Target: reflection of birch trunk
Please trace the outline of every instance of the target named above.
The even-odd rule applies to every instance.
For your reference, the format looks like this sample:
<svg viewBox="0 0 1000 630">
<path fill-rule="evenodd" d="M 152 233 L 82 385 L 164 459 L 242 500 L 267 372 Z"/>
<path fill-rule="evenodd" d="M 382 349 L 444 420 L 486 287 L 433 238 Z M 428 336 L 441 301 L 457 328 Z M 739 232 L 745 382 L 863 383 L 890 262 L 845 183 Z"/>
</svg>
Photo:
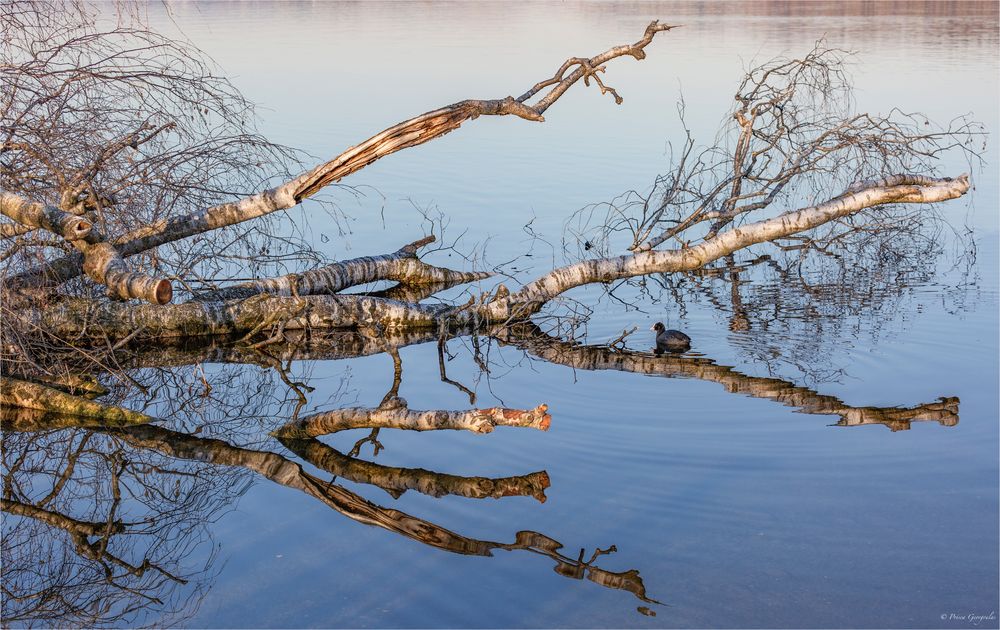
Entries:
<svg viewBox="0 0 1000 630">
<path fill-rule="evenodd" d="M 121 357 L 122 365 L 135 368 L 168 368 L 203 363 L 221 363 L 271 366 L 275 360 L 285 363 L 292 361 L 328 361 L 358 358 L 386 353 L 388 348 L 400 348 L 438 340 L 438 331 L 428 328 L 408 331 L 387 331 L 380 337 L 367 335 L 355 330 L 314 331 L 308 336 L 301 331 L 286 331 L 284 342 L 267 345 L 265 353 L 242 345 L 233 345 L 237 338 L 225 335 L 173 339 L 175 343 L 144 344 L 133 347 Z"/>
<path fill-rule="evenodd" d="M 435 497 L 454 495 L 470 498 L 500 498 L 510 496 L 531 496 L 541 502 L 546 500 L 544 492 L 550 485 L 548 474 L 542 471 L 520 476 L 503 478 L 465 477 L 439 473 L 419 468 L 400 468 L 381 465 L 347 456 L 317 440 L 281 439 L 283 445 L 305 461 L 338 477 L 358 483 L 374 485 L 383 489 L 396 499 L 409 489 Z"/>
<path fill-rule="evenodd" d="M 526 325 L 500 332 L 499 338 L 502 342 L 519 347 L 548 362 L 564 365 L 581 370 L 611 370 L 676 378 L 692 378 L 721 384 L 728 392 L 769 399 L 797 409 L 801 413 L 841 416 L 837 426 L 856 426 L 870 424 L 882 424 L 894 431 L 909 429 L 912 421 L 935 421 L 944 426 L 958 425 L 958 397 L 950 397 L 908 408 L 892 407 L 850 406 L 834 396 L 820 394 L 813 390 L 779 379 L 744 375 L 730 367 L 719 365 L 707 358 L 613 350 L 603 346 L 585 346 L 562 341 L 544 334 L 535 325 Z"/>
<path fill-rule="evenodd" d="M 35 383 L 7 377 L 0 377 L 0 407 L 16 407 L 99 419 L 106 426 L 122 426 L 131 424 L 148 422 L 152 420 L 149 416 L 128 409 L 106 405 Z"/>
<path fill-rule="evenodd" d="M 112 535 L 124 531 L 124 526 L 121 521 L 107 522 L 91 522 L 81 521 L 60 513 L 17 501 L 4 498 L 0 504 L 3 511 L 13 515 L 34 519 L 56 528 L 64 530 L 75 538 L 82 537 L 91 537 Z"/>
<path fill-rule="evenodd" d="M 592 581 L 605 587 L 626 590 L 645 602 L 661 603 L 646 596 L 644 584 L 637 570 L 616 573 L 604 571 L 592 565 L 596 558 L 613 550 L 595 551 L 590 561 L 583 561 L 583 551 L 576 560 L 558 553 L 563 545 L 548 537 L 532 531 L 518 531 L 514 543 L 506 544 L 465 537 L 426 520 L 420 519 L 400 511 L 379 506 L 339 486 L 306 473 L 300 465 L 275 453 L 238 448 L 220 440 L 200 438 L 150 425 L 144 425 L 112 432 L 133 446 L 154 450 L 175 458 L 188 459 L 215 465 L 241 467 L 252 471 L 275 483 L 304 492 L 336 511 L 358 522 L 379 527 L 432 547 L 463 555 L 492 556 L 493 550 L 524 550 L 545 556 L 555 561 L 557 573 L 579 579 L 586 575 Z"/>
</svg>

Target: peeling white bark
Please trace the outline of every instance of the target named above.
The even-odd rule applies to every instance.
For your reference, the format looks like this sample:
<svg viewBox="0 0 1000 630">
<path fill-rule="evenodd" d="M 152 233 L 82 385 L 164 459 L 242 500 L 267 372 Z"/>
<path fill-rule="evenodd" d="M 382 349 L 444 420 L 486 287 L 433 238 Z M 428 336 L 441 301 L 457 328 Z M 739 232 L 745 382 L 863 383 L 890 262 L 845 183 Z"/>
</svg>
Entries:
<svg viewBox="0 0 1000 630">
<path fill-rule="evenodd" d="M 362 257 L 336 262 L 320 268 L 274 278 L 263 279 L 198 295 L 198 301 L 217 301 L 238 298 L 244 298 L 263 293 L 282 296 L 299 296 L 333 294 L 347 288 L 383 280 L 391 280 L 409 285 L 419 285 L 441 283 L 452 285 L 482 280 L 493 275 L 486 272 L 460 272 L 427 264 L 417 258 L 416 253 L 419 248 L 436 240 L 433 235 L 409 244 L 390 254 Z"/>
<path fill-rule="evenodd" d="M 4 191 L 0 191 L 0 212 L 22 226 L 45 229 L 69 241 L 74 241 L 84 238 L 91 232 L 92 224 L 82 217 L 62 211 L 58 208 L 35 202 L 31 202 L 17 195 Z"/>
<path fill-rule="evenodd" d="M 502 321 L 512 317 L 523 318 L 538 310 L 544 303 L 573 288 L 593 283 L 601 283 L 655 273 L 691 271 L 748 246 L 789 236 L 815 228 L 834 220 L 880 205 L 898 203 L 933 203 L 962 197 L 970 188 L 968 174 L 955 178 L 938 179 L 908 175 L 902 175 L 874 182 L 860 190 L 851 190 L 822 204 L 784 213 L 779 216 L 731 229 L 690 248 L 664 251 L 646 251 L 624 256 L 584 261 L 559 268 L 526 285 L 505 299 L 495 300 L 484 314 L 492 319 Z"/>
<path fill-rule="evenodd" d="M 289 423 L 273 433 L 278 438 L 312 438 L 344 430 L 360 428 L 389 428 L 420 431 L 445 430 L 464 430 L 479 433 L 490 433 L 498 426 L 507 426 L 533 428 L 546 431 L 551 423 L 551 416 L 547 413 L 548 405 L 542 404 L 535 408 L 526 410 L 502 408 L 498 407 L 457 411 L 436 410 L 420 411 L 408 409 L 405 400 L 395 398 L 392 404 L 374 408 L 344 408 L 312 415 Z"/>
</svg>

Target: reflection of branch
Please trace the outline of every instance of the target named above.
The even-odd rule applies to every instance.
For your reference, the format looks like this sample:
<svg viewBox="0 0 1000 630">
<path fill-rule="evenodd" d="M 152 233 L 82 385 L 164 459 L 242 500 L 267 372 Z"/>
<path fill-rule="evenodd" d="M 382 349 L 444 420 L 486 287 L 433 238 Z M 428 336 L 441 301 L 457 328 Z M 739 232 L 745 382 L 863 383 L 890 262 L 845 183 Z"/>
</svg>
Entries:
<svg viewBox="0 0 1000 630">
<path fill-rule="evenodd" d="M 769 399 L 797 409 L 801 413 L 841 416 L 838 426 L 856 426 L 868 424 L 884 424 L 894 431 L 909 429 L 912 421 L 936 421 L 945 426 L 957 426 L 959 398 L 955 397 L 942 398 L 937 401 L 908 408 L 890 407 L 852 407 L 834 396 L 825 395 L 780 379 L 748 376 L 706 358 L 611 350 L 604 346 L 588 346 L 569 343 L 544 334 L 536 325 L 526 324 L 499 332 L 498 340 L 519 347 L 546 361 L 584 370 L 612 370 L 678 378 L 690 378 L 719 383 L 729 392 Z"/>
<path fill-rule="evenodd" d="M 453 411 L 445 410 L 418 411 L 407 409 L 405 399 L 397 398 L 377 408 L 345 408 L 311 415 L 288 423 L 272 433 L 277 437 L 288 438 L 305 438 L 321 436 L 343 430 L 362 428 L 391 428 L 420 431 L 439 430 L 466 430 L 478 433 L 491 433 L 496 426 L 535 428 L 545 432 L 552 421 L 545 404 L 526 410 L 495 407 L 491 408 Z"/>
<path fill-rule="evenodd" d="M 130 574 L 140 577 L 148 570 L 154 570 L 165 577 L 180 584 L 187 584 L 187 580 L 173 575 L 158 565 L 151 562 L 146 557 L 138 567 L 109 552 L 107 548 L 110 537 L 125 532 L 125 525 L 120 521 L 109 521 L 101 523 L 80 521 L 66 515 L 9 499 L 2 499 L 2 510 L 13 515 L 34 519 L 56 528 L 62 529 L 68 533 L 78 554 L 99 563 L 104 567 L 105 581 L 113 586 L 149 601 L 162 604 L 161 600 L 116 582 L 110 565 L 116 565 Z M 89 537 L 100 537 L 96 542 L 90 542 Z"/>
<path fill-rule="evenodd" d="M 106 433 L 76 428 L 63 431 L 65 418 L 30 409 L 11 410 L 20 422 L 13 432 L 5 422 L 2 436 L 3 468 L 3 578 L 0 593 L 4 626 L 85 627 L 141 627 L 154 618 L 157 625 L 175 625 L 195 612 L 213 576 L 208 574 L 218 547 L 206 543 L 204 523 L 214 521 L 213 513 L 234 498 L 220 468 L 218 472 L 194 465 L 177 471 L 157 463 L 165 458 L 141 452 L 124 450 L 119 440 L 109 438 Z M 100 424 L 96 420 L 83 418 L 86 423 Z M 202 481 L 211 485 L 210 493 Z"/>
<path fill-rule="evenodd" d="M 352 330 L 314 330 L 308 336 L 301 331 L 285 331 L 286 342 L 271 344 L 261 350 L 269 356 L 283 363 L 302 360 L 335 360 L 355 358 L 386 353 L 388 347 L 397 348 L 438 340 L 438 332 L 433 329 L 409 331 L 386 331 L 378 338 Z M 270 368 L 272 361 L 262 361 L 261 353 L 243 346 L 233 345 L 236 337 L 224 335 L 207 336 L 173 340 L 177 345 L 171 345 L 171 339 L 165 339 L 155 345 L 141 345 L 130 348 L 131 356 L 120 358 L 121 365 L 131 367 L 174 367 L 199 363 L 221 363 L 254 364 Z"/>
<path fill-rule="evenodd" d="M 282 444 L 302 459 L 319 468 L 350 481 L 378 486 L 397 499 L 407 490 L 412 490 L 435 497 L 454 495 L 477 499 L 489 497 L 498 498 L 509 496 L 531 496 L 541 502 L 546 500 L 544 492 L 550 485 L 548 474 L 542 471 L 520 476 L 494 479 L 482 477 L 465 477 L 439 473 L 419 468 L 411 469 L 385 466 L 349 457 L 317 440 L 281 439 Z"/>
<path fill-rule="evenodd" d="M 525 531 L 518 532 L 514 543 L 507 544 L 469 538 L 453 532 L 431 522 L 411 516 L 398 510 L 381 507 L 337 485 L 322 480 L 305 472 L 300 465 L 275 453 L 238 448 L 220 440 L 200 438 L 151 425 L 144 425 L 111 432 L 134 446 L 155 450 L 176 458 L 189 459 L 211 464 L 246 468 L 277 484 L 302 491 L 352 520 L 388 530 L 429 546 L 463 555 L 493 556 L 492 550 L 525 550 L 548 557 L 557 563 L 555 570 L 561 575 L 581 580 L 584 575 L 597 584 L 610 588 L 626 590 L 645 602 L 661 603 L 646 596 L 644 585 L 638 571 L 632 570 L 619 573 L 607 572 L 591 564 L 601 555 L 614 550 L 613 546 L 607 551 L 596 551 L 589 561 L 584 562 L 582 553 L 576 560 L 558 553 L 562 544 L 537 532 Z"/>
<path fill-rule="evenodd" d="M 556 562 L 554 570 L 557 574 L 574 579 L 580 579 L 584 577 L 604 587 L 628 591 L 644 602 L 660 604 L 658 600 L 647 597 L 642 579 L 638 571 L 633 569 L 625 572 L 609 572 L 592 565 L 596 558 L 618 551 L 614 544 L 606 550 L 595 549 L 589 561 L 584 561 L 584 552 L 582 548 L 578 557 L 574 559 L 557 552 L 562 548 L 562 544 L 540 533 L 529 531 L 521 531 L 516 534 L 515 544 L 497 544 L 496 548 L 508 550 L 523 549 L 548 557 Z"/>
<path fill-rule="evenodd" d="M 462 384 L 454 380 L 448 378 L 446 369 L 445 356 L 447 353 L 447 331 L 442 329 L 441 335 L 438 340 L 437 348 L 439 371 L 441 381 L 452 385 L 464 393 L 469 396 L 469 404 L 474 405 L 476 401 L 476 394 L 471 390 Z"/>
<path fill-rule="evenodd" d="M 438 293 L 453 287 L 465 283 L 456 281 L 450 281 L 448 282 L 440 282 L 417 284 L 410 284 L 400 283 L 382 290 L 370 292 L 369 295 L 376 297 L 380 297 L 407 302 L 416 303 L 428 298 Z"/>
<path fill-rule="evenodd" d="M 16 407 L 83 416 L 99 419 L 111 427 L 151 421 L 150 416 L 127 409 L 105 405 L 32 382 L 6 377 L 0 377 L 0 404 L 4 407 Z"/>
<path fill-rule="evenodd" d="M 108 428 L 114 426 L 120 426 L 98 418 L 76 415 L 47 412 L 42 410 L 19 407 L 0 406 L 0 422 L 4 431 L 13 432 L 34 432 L 73 428 Z"/>
<path fill-rule="evenodd" d="M 123 532 L 124 526 L 119 520 L 113 523 L 103 522 L 87 522 L 78 520 L 60 513 L 48 510 L 10 499 L 1 499 L 0 504 L 3 511 L 14 515 L 31 518 L 68 532 L 74 537 L 101 536 Z"/>
</svg>

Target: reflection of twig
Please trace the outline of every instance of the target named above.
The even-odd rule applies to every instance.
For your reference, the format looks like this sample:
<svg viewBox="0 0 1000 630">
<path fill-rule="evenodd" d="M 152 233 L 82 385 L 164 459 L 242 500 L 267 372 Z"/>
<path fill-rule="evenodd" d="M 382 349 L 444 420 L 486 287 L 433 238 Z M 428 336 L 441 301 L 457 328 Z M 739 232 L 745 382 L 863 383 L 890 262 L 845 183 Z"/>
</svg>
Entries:
<svg viewBox="0 0 1000 630">
<path fill-rule="evenodd" d="M 469 404 L 474 405 L 476 401 L 476 394 L 470 389 L 458 382 L 448 378 L 446 373 L 445 358 L 447 338 L 447 330 L 442 326 L 439 335 L 437 346 L 438 360 L 440 377 L 441 381 L 452 385 L 464 393 L 469 396 Z"/>
<path fill-rule="evenodd" d="M 360 453 L 360 451 L 364 444 L 372 443 L 373 449 L 373 457 L 377 456 L 384 447 L 384 445 L 377 439 L 380 431 L 380 428 L 374 428 L 367 437 L 358 440 L 354 445 L 348 455 L 350 457 L 357 457 Z"/>
</svg>

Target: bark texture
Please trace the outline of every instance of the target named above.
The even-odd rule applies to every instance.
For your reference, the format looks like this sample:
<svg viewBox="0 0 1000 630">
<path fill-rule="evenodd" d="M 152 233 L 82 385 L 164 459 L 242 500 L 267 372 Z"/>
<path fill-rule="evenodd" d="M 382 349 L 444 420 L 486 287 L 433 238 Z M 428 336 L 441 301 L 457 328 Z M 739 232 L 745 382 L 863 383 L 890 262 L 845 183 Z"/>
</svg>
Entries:
<svg viewBox="0 0 1000 630">
<path fill-rule="evenodd" d="M 435 410 L 431 411 L 410 410 L 406 406 L 406 400 L 395 398 L 379 408 L 346 408 L 312 415 L 292 422 L 275 431 L 273 435 L 280 438 L 312 438 L 345 430 L 360 428 L 390 428 L 419 431 L 440 430 L 464 430 L 479 433 L 490 433 L 498 426 L 533 428 L 546 431 L 551 423 L 551 417 L 547 412 L 548 407 L 544 404 L 529 410 L 511 409 L 499 407 L 458 411 Z"/>
<path fill-rule="evenodd" d="M 583 261 L 557 269 L 528 284 L 505 299 L 496 301 L 490 306 L 488 314 L 492 320 L 518 319 L 537 311 L 544 303 L 573 288 L 594 283 L 607 283 L 617 280 L 658 273 L 691 271 L 746 247 L 801 233 L 872 207 L 888 204 L 917 203 L 933 203 L 959 198 L 968 192 L 970 184 L 968 175 L 939 179 L 909 175 L 898 175 L 891 178 L 859 185 L 860 190 L 849 191 L 824 203 L 784 213 L 774 217 L 727 230 L 692 247 L 664 251 L 654 250 L 622 256 Z"/>
<path fill-rule="evenodd" d="M 84 238 L 91 232 L 92 224 L 84 218 L 41 203 L 33 203 L 19 196 L 0 190 L 0 212 L 22 226 L 45 229 L 69 241 L 74 241 Z"/>
<path fill-rule="evenodd" d="M 436 240 L 433 235 L 406 245 L 394 253 L 350 259 L 333 263 L 320 268 L 274 278 L 267 278 L 197 295 L 198 301 L 222 301 L 232 299 L 242 299 L 263 293 L 282 296 L 299 296 L 333 294 L 347 288 L 384 280 L 392 280 L 407 285 L 441 284 L 450 286 L 484 279 L 493 275 L 486 272 L 460 272 L 427 264 L 419 260 L 416 255 L 418 249 Z"/>
</svg>

